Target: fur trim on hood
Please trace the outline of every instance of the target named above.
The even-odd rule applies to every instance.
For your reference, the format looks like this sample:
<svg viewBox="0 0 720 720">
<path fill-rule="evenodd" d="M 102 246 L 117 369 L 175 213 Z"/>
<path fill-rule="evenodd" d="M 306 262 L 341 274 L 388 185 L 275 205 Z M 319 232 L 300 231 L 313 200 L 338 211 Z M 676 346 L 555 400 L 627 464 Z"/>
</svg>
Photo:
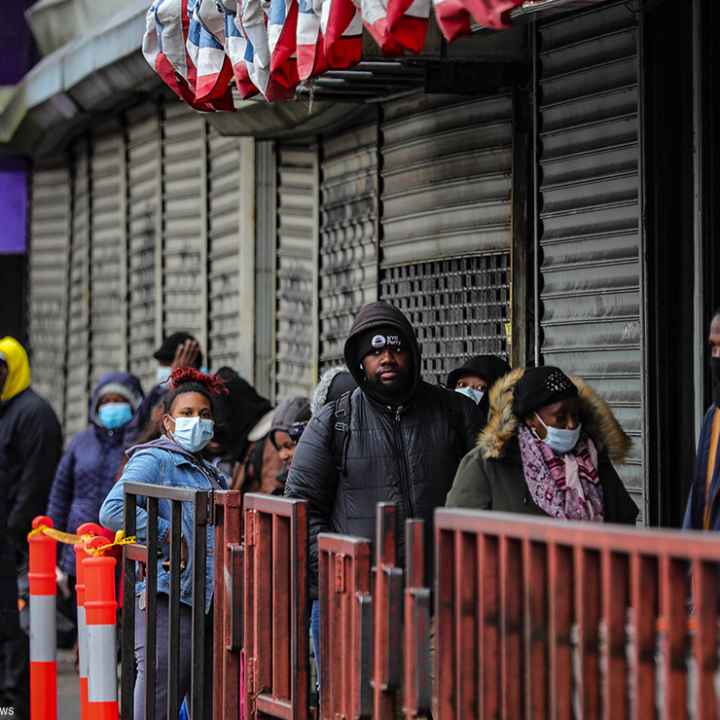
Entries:
<svg viewBox="0 0 720 720">
<path fill-rule="evenodd" d="M 607 451 L 611 461 L 621 464 L 625 461 L 632 442 L 621 426 L 608 405 L 592 388 L 579 378 L 571 377 L 572 381 L 578 387 L 583 428 L 596 444 L 599 451 Z M 480 434 L 477 443 L 484 459 L 497 459 L 503 457 L 508 442 L 517 435 L 519 419 L 512 412 L 514 388 L 524 373 L 525 369 L 517 369 L 499 380 L 490 390 L 490 413 L 488 423 Z"/>
</svg>

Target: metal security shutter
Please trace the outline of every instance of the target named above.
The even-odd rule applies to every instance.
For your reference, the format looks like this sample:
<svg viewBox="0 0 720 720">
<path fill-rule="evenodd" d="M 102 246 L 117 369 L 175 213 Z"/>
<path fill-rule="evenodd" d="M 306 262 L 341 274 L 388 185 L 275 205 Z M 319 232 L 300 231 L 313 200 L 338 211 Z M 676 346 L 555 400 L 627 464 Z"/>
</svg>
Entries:
<svg viewBox="0 0 720 720">
<path fill-rule="evenodd" d="M 377 299 L 377 267 L 378 129 L 376 123 L 368 126 L 346 131 L 337 137 L 323 142 L 321 171 L 320 290 L 320 360 L 321 368 L 342 362 L 343 347 L 355 314 L 362 305 Z"/>
<path fill-rule="evenodd" d="M 406 265 L 390 268 L 383 272 L 381 296 L 403 311 L 415 328 L 422 350 L 423 376 L 427 381 L 444 384 L 450 370 L 459 365 L 462 358 L 480 354 L 507 356 L 508 321 L 510 301 L 510 280 L 509 254 L 473 256 Z"/>
<path fill-rule="evenodd" d="M 240 310 L 240 263 L 239 210 L 241 177 L 241 145 L 238 137 L 223 137 L 211 128 L 209 135 L 209 252 L 209 321 L 208 325 L 209 345 L 209 366 L 215 369 L 225 365 L 238 368 L 240 355 L 241 329 L 239 320 Z"/>
<path fill-rule="evenodd" d="M 128 115 L 128 301 L 128 352 L 129 370 L 139 377 L 145 389 L 149 389 L 155 382 L 155 362 L 151 357 L 160 339 L 159 326 L 156 316 L 158 307 L 155 265 L 157 252 L 161 247 L 160 207 L 161 183 L 161 129 L 158 108 L 149 106 Z"/>
<path fill-rule="evenodd" d="M 38 392 L 50 401 L 58 417 L 63 421 L 64 411 L 65 379 L 66 326 L 68 295 L 68 270 L 70 244 L 71 192 L 69 168 L 65 166 L 52 169 L 35 169 L 32 178 L 30 269 L 30 327 L 33 385 Z"/>
<path fill-rule="evenodd" d="M 179 103 L 170 103 L 165 107 L 163 161 L 164 186 L 163 217 L 164 246 L 163 251 L 163 336 L 179 331 L 187 331 L 198 339 L 206 353 L 207 289 L 207 165 L 206 124 L 202 116 Z"/>
<path fill-rule="evenodd" d="M 641 355 L 639 224 L 637 37 L 634 12 L 625 2 L 542 24 L 538 30 L 538 76 L 535 81 L 539 104 L 540 215 L 539 219 L 541 327 L 540 350 L 543 363 L 557 365 L 586 379 L 610 404 L 625 429 L 634 437 L 634 447 L 630 463 L 619 470 L 624 481 L 643 507 Z"/>
<path fill-rule="evenodd" d="M 444 383 L 448 372 L 466 356 L 489 353 L 506 356 L 510 303 L 511 189 L 512 165 L 512 99 L 508 94 L 478 99 L 461 99 L 450 96 L 420 96 L 385 104 L 382 128 L 383 190 L 381 297 L 402 308 L 415 327 L 423 352 L 423 371 L 426 379 Z"/>
<path fill-rule="evenodd" d="M 68 336 L 68 363 L 65 420 L 66 439 L 70 439 L 73 434 L 86 427 L 89 380 L 90 270 L 90 241 L 91 237 L 90 218 L 91 213 L 89 151 L 87 141 L 78 141 L 74 149 L 74 175 L 72 183 L 72 228 L 70 284 L 70 306 Z"/>
<path fill-rule="evenodd" d="M 124 321 L 125 299 L 123 291 L 125 254 L 124 180 L 125 158 L 124 137 L 120 129 L 94 140 L 91 167 L 92 179 L 91 270 L 91 310 L 90 319 L 91 341 L 91 385 L 95 385 L 102 374 L 109 371 L 125 369 L 126 342 Z"/>
<path fill-rule="evenodd" d="M 314 382 L 316 337 L 315 332 L 316 243 L 315 238 L 317 223 L 317 170 L 316 153 L 307 149 L 279 146 L 277 151 L 277 283 L 276 336 L 276 400 L 296 395 L 310 395 Z"/>
</svg>

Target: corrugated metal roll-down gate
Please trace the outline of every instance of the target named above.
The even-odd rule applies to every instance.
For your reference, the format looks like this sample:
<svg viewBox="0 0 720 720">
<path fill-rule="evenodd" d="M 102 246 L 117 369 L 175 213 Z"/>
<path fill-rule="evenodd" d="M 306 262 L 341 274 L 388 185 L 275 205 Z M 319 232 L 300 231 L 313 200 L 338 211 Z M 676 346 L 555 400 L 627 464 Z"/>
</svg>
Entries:
<svg viewBox="0 0 720 720">
<path fill-rule="evenodd" d="M 637 31 L 635 15 L 628 3 L 623 2 L 539 24 L 536 87 L 539 104 L 539 126 L 536 140 L 539 148 L 540 339 L 539 348 L 544 364 L 553 364 L 585 378 L 610 404 L 624 428 L 633 436 L 634 447 L 628 464 L 618 470 L 639 505 L 643 508 L 640 271 L 640 224 L 638 158 L 638 124 Z"/>
<path fill-rule="evenodd" d="M 124 285 L 126 276 L 124 198 L 125 156 L 124 139 L 121 128 L 116 128 L 111 132 L 94 138 L 91 166 L 92 187 L 91 248 L 90 256 L 91 268 L 90 328 L 91 340 L 90 346 L 91 388 L 95 385 L 103 373 L 126 367 L 126 353 L 124 314 L 121 310 L 124 306 Z"/>
<path fill-rule="evenodd" d="M 71 249 L 70 256 L 69 319 L 67 333 L 67 380 L 64 420 L 66 436 L 69 436 L 86 427 L 90 364 L 89 360 L 90 338 L 90 249 L 91 235 L 90 220 L 91 216 L 90 149 L 88 141 L 84 139 L 78 141 L 72 149 L 73 169 L 72 196 Z"/>
<path fill-rule="evenodd" d="M 71 189 L 69 169 L 65 166 L 39 168 L 33 173 L 32 184 L 30 266 L 31 303 L 30 310 L 31 332 L 33 339 L 32 370 L 33 385 L 38 392 L 48 399 L 59 418 L 64 415 L 65 383 L 66 324 L 69 300 L 68 289 L 70 253 Z"/>
<path fill-rule="evenodd" d="M 162 193 L 162 128 L 157 106 L 145 106 L 129 117 L 128 128 L 128 361 L 129 370 L 139 377 L 145 388 L 149 388 L 155 380 L 155 363 L 151 356 L 161 340 L 156 335 L 156 315 L 160 307 L 156 283 L 156 266 L 162 241 L 162 230 L 158 216 Z"/>
<path fill-rule="evenodd" d="M 317 152 L 304 147 L 278 146 L 277 151 L 277 178 L 276 219 L 277 237 L 276 325 L 275 337 L 276 349 L 275 395 L 278 400 L 298 395 L 309 396 L 315 382 L 316 370 L 315 348 L 316 344 L 314 319 L 317 276 L 316 270 L 317 186 Z"/>
<path fill-rule="evenodd" d="M 343 347 L 355 315 L 362 305 L 377 299 L 378 145 L 378 131 L 377 122 L 347 130 L 335 137 L 324 140 L 322 144 L 319 269 L 319 324 L 320 344 L 319 357 L 321 369 L 343 362 Z"/>
<path fill-rule="evenodd" d="M 37 166 L 33 173 L 31 205 L 31 282 L 30 340 L 35 385 L 53 402 L 68 438 L 88 425 L 88 395 L 103 371 L 128 370 L 139 377 L 146 391 L 155 383 L 156 362 L 151 355 L 164 336 L 183 329 L 197 335 L 213 368 L 226 364 L 239 367 L 242 349 L 239 319 L 241 219 L 237 198 L 241 171 L 239 138 L 222 138 L 211 129 L 203 117 L 180 103 L 168 102 L 135 107 L 111 125 L 75 140 L 67 153 L 46 167 Z"/>
<path fill-rule="evenodd" d="M 512 139 L 512 99 L 508 94 L 474 99 L 439 96 L 423 96 L 386 103 L 381 127 L 382 181 L 381 297 L 403 309 L 415 327 L 423 352 L 423 374 L 427 380 L 444 383 L 448 372 L 470 354 L 508 354 L 510 286 Z"/>
</svg>

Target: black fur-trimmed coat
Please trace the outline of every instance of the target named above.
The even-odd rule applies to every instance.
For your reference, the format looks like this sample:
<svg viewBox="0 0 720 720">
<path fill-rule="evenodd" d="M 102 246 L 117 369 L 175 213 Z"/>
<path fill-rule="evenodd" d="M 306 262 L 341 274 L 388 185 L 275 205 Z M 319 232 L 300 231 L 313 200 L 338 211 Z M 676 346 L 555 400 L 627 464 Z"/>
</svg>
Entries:
<svg viewBox="0 0 720 720">
<path fill-rule="evenodd" d="M 521 369 L 514 371 L 497 382 L 490 392 L 490 415 L 487 425 L 479 435 L 477 445 L 461 462 L 446 502 L 446 506 L 519 513 L 546 516 L 545 512 L 534 503 L 524 478 L 518 440 L 519 419 L 512 413 L 513 390 L 525 371 Z M 623 463 L 632 444 L 605 401 L 580 379 L 572 378 L 579 390 L 581 418 L 585 432 L 592 438 L 598 449 L 598 471 L 603 494 L 605 522 L 629 524 L 635 523 L 639 511 L 622 483 L 612 463 Z"/>
</svg>

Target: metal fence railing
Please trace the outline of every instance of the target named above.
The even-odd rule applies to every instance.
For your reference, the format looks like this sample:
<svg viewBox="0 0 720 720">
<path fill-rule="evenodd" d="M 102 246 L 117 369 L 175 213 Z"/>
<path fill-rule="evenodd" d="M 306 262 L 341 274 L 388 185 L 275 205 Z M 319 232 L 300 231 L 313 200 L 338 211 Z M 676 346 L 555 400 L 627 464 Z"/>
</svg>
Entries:
<svg viewBox="0 0 720 720">
<path fill-rule="evenodd" d="M 145 610 L 147 618 L 145 640 L 145 720 L 165 720 L 156 716 L 156 696 L 160 683 L 166 683 L 167 693 L 168 717 L 178 718 L 183 699 L 180 695 L 179 678 L 181 652 L 188 652 L 180 645 L 180 617 L 181 561 L 183 539 L 182 516 L 184 504 L 191 507 L 193 535 L 188 552 L 192 554 L 191 673 L 189 700 L 193 720 L 211 720 L 211 708 L 209 680 L 212 676 L 207 673 L 208 647 L 206 632 L 205 594 L 207 561 L 207 530 L 212 518 L 212 492 L 148 484 L 126 483 L 124 487 L 125 497 L 125 533 L 128 537 L 136 535 L 138 498 L 144 498 L 147 515 L 147 535 L 145 544 L 127 545 L 124 550 L 124 590 L 122 624 L 122 671 L 121 704 L 122 720 L 134 720 L 133 700 L 136 674 L 135 662 L 136 582 L 139 572 L 145 579 Z M 159 638 L 157 633 L 158 563 L 163 555 L 158 536 L 159 505 L 162 501 L 170 504 L 169 557 L 168 638 Z M 168 678 L 157 678 L 156 654 L 159 642 L 168 648 Z"/>
<path fill-rule="evenodd" d="M 342 717 L 359 719 L 372 717 L 373 697 L 371 684 L 372 662 L 372 600 L 370 592 L 370 540 L 331 534 L 319 534 L 319 590 L 320 612 L 320 679 L 321 685 L 320 716 L 322 720 L 335 720 Z"/>
<path fill-rule="evenodd" d="M 247 718 L 274 717 L 286 720 L 305 720 L 309 715 L 309 607 L 307 575 L 308 565 L 308 522 L 305 502 L 258 494 L 246 494 L 244 498 L 245 567 L 244 572 L 244 640 Z"/>
<path fill-rule="evenodd" d="M 242 533 L 242 495 L 233 491 L 214 491 L 215 554 L 213 604 L 213 706 L 215 718 L 239 718 L 241 705 L 241 659 L 243 628 L 243 573 L 244 569 Z"/>
<path fill-rule="evenodd" d="M 378 505 L 376 540 L 323 533 L 319 536 L 320 666 L 320 719 L 394 720 L 399 716 L 445 720 L 500 718 L 719 718 L 720 679 L 718 646 L 720 541 L 715 535 L 564 522 L 495 513 L 440 509 L 436 514 L 434 533 L 434 577 L 426 578 L 427 535 L 422 521 L 412 519 L 399 529 L 395 505 Z M 301 720 L 314 716 L 309 689 L 308 509 L 304 502 L 269 496 L 219 492 L 212 493 L 128 484 L 126 499 L 127 533 L 133 533 L 137 497 L 145 497 L 150 526 L 145 545 L 126 546 L 123 633 L 122 718 L 132 720 L 135 561 L 140 561 L 148 586 L 147 613 L 153 617 L 157 570 L 157 522 L 159 502 L 171 502 L 170 561 L 170 714 L 183 700 L 172 692 L 177 682 L 179 572 L 182 504 L 191 503 L 194 533 L 193 617 L 192 720 L 209 720 L 209 705 L 204 699 L 212 681 L 214 719 L 274 717 Z M 206 645 L 203 596 L 206 563 L 204 538 L 209 524 L 215 524 L 213 663 Z M 147 720 L 151 720 L 157 682 L 152 651 L 160 640 L 153 623 L 147 622 Z"/>
<path fill-rule="evenodd" d="M 597 524 L 561 522 L 496 513 L 440 510 L 436 516 L 437 669 L 437 718 L 613 718 L 718 718 L 718 587 L 720 563 L 720 542 L 714 534 L 632 529 Z"/>
</svg>

